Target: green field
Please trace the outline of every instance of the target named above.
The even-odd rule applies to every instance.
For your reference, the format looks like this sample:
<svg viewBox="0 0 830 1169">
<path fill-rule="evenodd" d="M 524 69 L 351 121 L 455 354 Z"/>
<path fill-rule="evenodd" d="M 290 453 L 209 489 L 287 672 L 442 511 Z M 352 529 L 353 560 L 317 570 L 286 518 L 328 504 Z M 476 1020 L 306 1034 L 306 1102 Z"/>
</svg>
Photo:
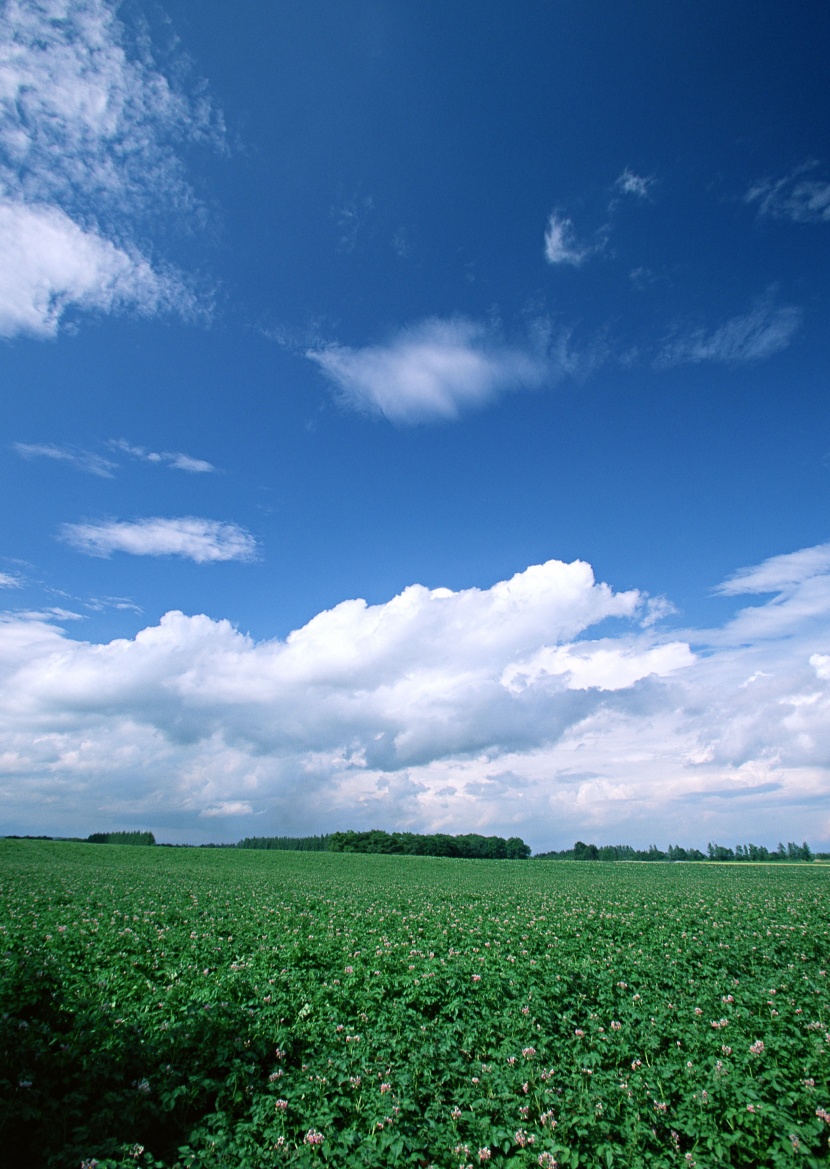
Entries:
<svg viewBox="0 0 830 1169">
<path fill-rule="evenodd" d="M 270 1167 L 284 1165 L 476 1167 L 482 1165 L 620 1167 L 826 1166 L 830 1133 L 830 1019 L 826 968 L 830 968 L 830 870 L 820 866 L 741 866 L 488 861 L 0 841 L 0 1146 L 10 1167 L 89 1165 Z"/>
</svg>

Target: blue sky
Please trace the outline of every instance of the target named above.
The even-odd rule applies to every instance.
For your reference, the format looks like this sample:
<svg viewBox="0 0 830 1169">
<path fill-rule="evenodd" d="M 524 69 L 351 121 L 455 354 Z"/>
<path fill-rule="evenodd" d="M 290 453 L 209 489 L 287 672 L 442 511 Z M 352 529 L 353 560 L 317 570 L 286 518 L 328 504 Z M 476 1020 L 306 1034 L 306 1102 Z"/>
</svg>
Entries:
<svg viewBox="0 0 830 1169">
<path fill-rule="evenodd" d="M 2 531 L 0 542 L 0 819 L 6 832 L 78 833 L 136 826 L 178 842 L 362 827 L 519 833 L 539 850 L 582 839 L 643 844 L 800 840 L 830 847 L 830 436 L 827 377 L 830 348 L 830 159 L 826 81 L 830 13 L 818 0 L 790 9 L 769 2 L 504 5 L 487 0 L 438 6 L 397 3 L 109 3 L 104 0 L 0 2 L 0 308 Z"/>
</svg>

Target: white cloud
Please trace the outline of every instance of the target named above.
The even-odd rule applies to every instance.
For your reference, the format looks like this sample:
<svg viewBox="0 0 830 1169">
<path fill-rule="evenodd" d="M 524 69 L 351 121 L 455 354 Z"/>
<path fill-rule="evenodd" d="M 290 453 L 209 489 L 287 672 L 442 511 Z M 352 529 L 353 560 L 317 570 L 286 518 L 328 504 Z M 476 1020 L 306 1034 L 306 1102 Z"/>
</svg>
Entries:
<svg viewBox="0 0 830 1169">
<path fill-rule="evenodd" d="M 581 265 L 591 253 L 593 249 L 578 242 L 571 219 L 553 211 L 550 215 L 544 237 L 544 252 L 546 260 L 553 265 L 564 264 L 576 267 Z"/>
<path fill-rule="evenodd" d="M 181 470 L 193 474 L 209 473 L 215 471 L 215 467 L 208 461 L 190 456 L 181 452 L 161 452 L 162 461 L 166 462 L 174 469 Z"/>
<path fill-rule="evenodd" d="M 44 458 L 67 463 L 76 468 L 103 478 L 111 478 L 116 465 L 109 460 L 83 449 L 50 443 L 31 443 L 15 442 L 12 447 L 23 459 L 33 459 Z"/>
<path fill-rule="evenodd" d="M 677 333 L 664 343 L 655 361 L 658 369 L 686 363 L 717 362 L 731 364 L 742 364 L 766 359 L 787 347 L 800 327 L 803 314 L 797 306 L 777 306 L 765 299 L 746 314 L 733 317 L 713 330 L 699 329 Z"/>
<path fill-rule="evenodd" d="M 136 228 L 152 215 L 174 209 L 179 217 L 192 214 L 196 204 L 173 145 L 179 140 L 221 139 L 221 128 L 208 103 L 175 90 L 155 67 L 139 37 L 130 45 L 123 25 L 115 18 L 116 5 L 105 0 L 8 0 L 0 13 L 0 250 L 4 258 L 0 280 L 0 335 L 53 336 L 68 308 L 107 313 L 129 307 L 143 314 L 172 310 L 190 316 L 197 308 L 194 293 L 172 269 L 154 263 L 138 249 Z"/>
<path fill-rule="evenodd" d="M 758 566 L 739 569 L 726 580 L 716 587 L 715 592 L 721 595 L 728 596 L 768 593 L 778 593 L 791 590 L 807 580 L 830 573 L 830 542 L 794 552 L 771 557 Z"/>
<path fill-rule="evenodd" d="M 188 455 L 182 452 L 156 452 L 130 443 L 123 439 L 110 441 L 109 445 L 110 449 L 119 451 L 139 460 L 157 464 L 163 464 L 175 469 L 195 474 L 215 472 L 216 468 L 208 461 Z"/>
<path fill-rule="evenodd" d="M 495 337 L 482 325 L 465 319 L 431 319 L 402 330 L 387 343 L 356 348 L 333 344 L 308 350 L 306 354 L 337 387 L 344 402 L 354 408 L 380 414 L 395 422 L 412 423 L 438 418 L 455 419 L 463 409 L 478 406 L 511 389 L 539 386 L 549 373 L 548 358 L 534 347 L 518 348 L 508 346 Z"/>
<path fill-rule="evenodd" d="M 518 833 L 540 848 L 585 839 L 647 843 L 798 839 L 830 841 L 830 572 L 822 549 L 774 559 L 731 578 L 725 591 L 736 596 L 741 574 L 751 594 L 776 582 L 786 590 L 741 611 L 720 629 L 666 633 L 641 627 L 648 599 L 637 591 L 618 593 L 595 580 L 587 564 L 550 561 L 488 588 L 453 591 L 412 586 L 383 605 L 345 600 L 284 639 L 257 643 L 225 622 L 173 612 L 132 638 L 97 644 L 70 639 L 44 614 L 8 615 L 0 625 L 0 815 L 18 831 L 92 831 L 105 817 L 198 838 L 200 823 L 257 814 L 259 831 L 306 833 L 356 825 Z"/>
<path fill-rule="evenodd" d="M 655 181 L 654 176 L 640 176 L 634 173 L 630 169 L 626 168 L 615 182 L 615 186 L 625 194 L 629 194 L 639 198 L 644 198 L 648 196 L 649 190 Z"/>
<path fill-rule="evenodd" d="M 243 816 L 252 814 L 253 809 L 249 801 L 224 801 L 217 805 L 208 807 L 204 809 L 200 812 L 200 816 L 204 818 L 209 818 L 231 816 Z"/>
<path fill-rule="evenodd" d="M 22 587 L 23 581 L 19 576 L 0 571 L 0 588 L 7 589 Z"/>
<path fill-rule="evenodd" d="M 747 204 L 756 205 L 759 215 L 805 223 L 830 222 L 830 181 L 807 177 L 817 166 L 817 162 L 811 162 L 795 169 L 791 174 L 778 180 L 764 179 L 753 185 L 744 197 Z"/>
<path fill-rule="evenodd" d="M 11 337 L 22 332 L 37 337 L 53 337 L 66 310 L 71 307 L 89 311 L 109 312 L 128 306 L 145 315 L 173 307 L 185 315 L 193 315 L 197 305 L 193 294 L 177 277 L 153 269 L 148 262 L 135 252 L 130 254 L 94 231 L 81 228 L 60 209 L 46 205 L 32 205 L 0 198 L 0 251 L 5 259 L 0 269 L 0 336 Z"/>
<path fill-rule="evenodd" d="M 238 525 L 193 517 L 171 518 L 154 517 L 128 521 L 110 521 L 64 524 L 61 530 L 62 538 L 77 549 L 92 556 L 109 557 L 114 552 L 124 552 L 136 555 L 161 556 L 175 555 L 202 563 L 236 560 L 249 561 L 256 558 L 256 543 L 253 536 Z"/>
<path fill-rule="evenodd" d="M 608 639 L 604 641 L 542 648 L 525 661 L 512 664 L 501 679 L 512 691 L 519 692 L 532 685 L 539 685 L 545 678 L 562 680 L 567 689 L 582 690 L 595 688 L 608 691 L 624 689 L 651 675 L 666 676 L 694 663 L 694 656 L 686 642 L 669 642 L 655 646 L 646 643 L 642 647 L 633 642 L 620 646 Z"/>
</svg>

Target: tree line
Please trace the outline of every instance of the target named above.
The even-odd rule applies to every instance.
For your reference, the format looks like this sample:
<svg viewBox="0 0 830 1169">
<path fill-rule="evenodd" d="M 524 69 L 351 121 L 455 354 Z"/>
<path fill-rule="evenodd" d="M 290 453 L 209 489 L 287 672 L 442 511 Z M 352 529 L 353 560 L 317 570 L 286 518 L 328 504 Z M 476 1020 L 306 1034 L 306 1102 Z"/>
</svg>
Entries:
<svg viewBox="0 0 830 1169">
<path fill-rule="evenodd" d="M 611 845 L 599 846 L 578 841 L 571 849 L 534 854 L 534 859 L 561 860 L 632 861 L 737 861 L 756 862 L 801 861 L 811 862 L 815 859 L 827 859 L 829 854 L 821 853 L 814 854 L 806 842 L 800 845 L 790 841 L 786 846 L 779 842 L 778 849 L 771 851 L 763 846 L 752 844 L 738 845 L 733 849 L 709 841 L 706 854 L 695 848 L 689 849 L 670 844 L 665 852 L 652 844 L 647 850 L 638 850 L 628 845 Z"/>
<path fill-rule="evenodd" d="M 98 832 L 90 834 L 86 839 L 85 843 L 152 846 L 156 844 L 154 833 L 147 831 L 117 831 L 115 832 Z"/>
<path fill-rule="evenodd" d="M 328 851 L 331 837 L 327 835 L 316 835 L 318 836 L 294 837 L 281 836 L 271 837 L 248 837 L 238 842 L 236 847 L 246 849 L 282 850 L 291 851 Z"/>
<path fill-rule="evenodd" d="M 531 855 L 531 848 L 519 837 L 484 836 L 479 834 L 421 834 L 371 830 L 362 832 L 350 831 L 300 837 L 278 836 L 247 837 L 237 843 L 201 844 L 199 848 L 232 848 L 289 851 L 371 853 L 393 855 L 412 855 L 477 859 L 528 859 Z M 751 843 L 736 845 L 734 849 L 710 841 L 705 852 L 672 844 L 664 851 L 652 845 L 647 849 L 636 849 L 629 845 L 599 845 L 577 841 L 572 848 L 534 853 L 533 859 L 553 860 L 630 861 L 645 862 L 664 861 L 777 862 L 811 862 L 815 860 L 830 860 L 830 853 L 812 851 L 806 841 L 801 844 L 780 842 L 775 850 Z M 151 831 L 92 832 L 87 838 L 9 835 L 5 839 L 54 840 L 82 843 L 154 846 L 158 843 Z M 190 845 L 163 845 L 159 847 L 194 847 Z"/>
<path fill-rule="evenodd" d="M 329 837 L 328 850 L 334 852 L 368 853 L 452 857 L 475 859 L 528 859 L 532 853 L 530 847 L 518 837 L 483 836 L 478 834 L 451 835 L 438 833 L 434 834 L 421 834 L 373 830 L 364 832 L 349 831 L 332 833 Z"/>
</svg>

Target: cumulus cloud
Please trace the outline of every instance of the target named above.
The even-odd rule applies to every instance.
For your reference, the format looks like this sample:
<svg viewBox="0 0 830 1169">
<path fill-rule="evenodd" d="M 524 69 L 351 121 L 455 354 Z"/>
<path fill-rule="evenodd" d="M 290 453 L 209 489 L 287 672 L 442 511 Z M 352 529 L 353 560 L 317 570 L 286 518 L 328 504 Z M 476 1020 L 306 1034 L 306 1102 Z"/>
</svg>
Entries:
<svg viewBox="0 0 830 1169">
<path fill-rule="evenodd" d="M 0 808 L 14 830 L 90 831 L 105 815 L 156 829 L 170 824 L 192 839 L 208 821 L 215 831 L 246 834 L 245 818 L 257 815 L 257 832 L 315 832 L 347 826 L 520 833 L 539 848 L 584 839 L 705 843 L 707 839 L 830 839 L 827 805 L 830 771 L 830 572 L 823 550 L 807 550 L 737 573 L 724 588 L 735 597 L 742 578 L 752 597 L 771 584 L 784 590 L 743 609 L 719 629 L 666 632 L 643 624 L 649 598 L 635 590 L 619 593 L 595 579 L 588 564 L 549 561 L 487 588 L 456 591 L 414 585 L 382 605 L 346 600 L 281 640 L 256 642 L 226 622 L 174 612 L 131 638 L 98 644 L 72 639 L 46 614 L 9 614 L 0 624 Z M 804 588 L 812 590 L 809 611 L 800 603 Z M 748 611 L 762 635 L 749 637 Z"/>
<path fill-rule="evenodd" d="M 539 386 L 550 372 L 546 355 L 532 346 L 521 348 L 505 344 L 483 325 L 466 319 L 457 318 L 448 320 L 430 319 L 402 330 L 387 343 L 356 348 L 332 344 L 308 350 L 306 354 L 336 387 L 344 403 L 350 407 L 381 415 L 397 423 L 416 423 L 429 419 L 455 419 L 463 409 L 481 405 L 512 389 Z"/>
<path fill-rule="evenodd" d="M 743 198 L 747 204 L 756 206 L 760 216 L 806 223 L 830 222 L 830 181 L 808 176 L 819 166 L 814 161 L 797 168 L 790 174 L 777 180 L 764 179 L 753 185 Z"/>
<path fill-rule="evenodd" d="M 139 228 L 152 216 L 174 209 L 178 216 L 195 214 L 196 202 L 175 149 L 177 141 L 221 140 L 221 126 L 208 101 L 175 89 L 156 67 L 141 38 L 129 38 L 110 0 L 8 0 L 0 13 L 0 250 L 5 258 L 0 277 L 0 335 L 53 336 L 67 310 L 111 312 L 128 307 L 145 315 L 169 310 L 191 316 L 199 307 L 190 284 L 171 268 L 152 261 L 136 243 Z"/>
<path fill-rule="evenodd" d="M 593 249 L 580 243 L 577 239 L 572 220 L 553 210 L 550 215 L 544 237 L 544 252 L 546 260 L 553 265 L 563 264 L 578 267 L 587 259 Z"/>
<path fill-rule="evenodd" d="M 31 443 L 15 442 L 13 448 L 17 454 L 28 460 L 43 458 L 68 464 L 78 469 L 103 478 L 112 478 L 115 465 L 112 461 L 80 448 L 49 443 Z"/>
<path fill-rule="evenodd" d="M 789 305 L 779 306 L 766 299 L 745 314 L 735 316 L 713 330 L 699 329 L 677 333 L 664 343 L 655 361 L 656 368 L 665 368 L 686 363 L 716 362 L 730 364 L 743 364 L 763 360 L 786 348 L 800 327 L 803 315 L 800 308 Z"/>
<path fill-rule="evenodd" d="M 112 520 L 97 522 L 63 524 L 61 536 L 69 544 L 88 555 L 106 558 L 117 552 L 148 556 L 178 556 L 202 563 L 237 560 L 250 561 L 256 558 L 256 541 L 249 532 L 235 524 L 193 517 L 167 518 L 154 517 L 127 521 Z"/>
</svg>

